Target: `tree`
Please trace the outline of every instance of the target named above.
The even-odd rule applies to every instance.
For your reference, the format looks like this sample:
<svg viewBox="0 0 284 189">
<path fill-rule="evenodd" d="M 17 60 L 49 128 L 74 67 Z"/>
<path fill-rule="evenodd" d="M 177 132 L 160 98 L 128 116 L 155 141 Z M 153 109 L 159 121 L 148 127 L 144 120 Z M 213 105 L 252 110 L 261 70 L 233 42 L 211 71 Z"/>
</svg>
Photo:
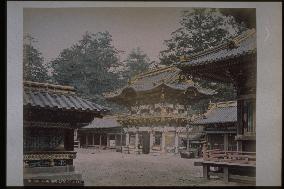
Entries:
<svg viewBox="0 0 284 189">
<path fill-rule="evenodd" d="M 118 51 L 112 44 L 112 36 L 107 32 L 100 32 L 95 34 L 91 34 L 87 32 L 84 34 L 82 39 L 71 47 L 63 50 L 57 58 L 51 62 L 53 66 L 54 72 L 54 79 L 56 83 L 62 84 L 71 85 L 76 87 L 78 91 L 91 96 L 97 95 L 107 91 L 111 91 L 122 85 L 121 84 L 117 74 L 109 71 L 110 67 L 114 66 L 114 65 L 119 63 L 118 55 Z"/>
<path fill-rule="evenodd" d="M 242 22 L 238 19 L 229 14 L 224 15 L 223 12 L 221 13 L 220 9 L 202 8 L 195 8 L 190 11 L 184 11 L 181 17 L 180 22 L 181 27 L 176 30 L 172 32 L 170 40 L 165 40 L 166 50 L 160 51 L 160 58 L 161 64 L 170 65 L 179 61 L 179 57 L 183 55 L 191 55 L 192 53 L 199 52 L 206 49 L 215 47 L 221 43 L 219 42 L 224 42 L 247 29 L 246 23 Z M 217 91 L 217 95 L 215 95 L 211 98 L 202 100 L 199 102 L 192 105 L 192 109 L 196 112 L 203 112 L 207 109 L 209 101 L 214 102 L 232 100 L 236 98 L 236 93 L 232 85 L 218 83 L 214 83 L 209 81 L 205 81 L 195 77 L 194 82 L 202 87 L 207 88 L 213 89 Z"/>
<path fill-rule="evenodd" d="M 127 73 L 126 75 L 130 78 L 140 73 L 144 72 L 148 70 L 151 62 L 149 58 L 141 49 L 142 48 L 136 47 L 138 48 L 134 48 L 127 57 L 126 60 L 126 65 L 128 68 Z"/>
<path fill-rule="evenodd" d="M 48 70 L 44 64 L 44 59 L 41 52 L 37 49 L 34 47 L 33 43 L 37 42 L 36 41 L 31 35 L 27 35 L 24 37 L 23 54 L 23 74 L 24 80 L 38 82 L 47 82 L 49 78 L 48 74 Z"/>
<path fill-rule="evenodd" d="M 231 9 L 223 8 L 225 9 L 220 9 L 220 12 L 225 15 L 228 16 L 228 15 L 233 16 L 236 20 L 238 22 L 241 24 L 244 22 L 245 23 L 247 27 L 251 28 L 255 28 L 256 26 L 256 9 L 254 8 L 237 8 Z"/>
<path fill-rule="evenodd" d="M 179 57 L 183 55 L 189 55 L 195 52 L 201 51 L 205 49 L 211 48 L 220 44 L 220 41 L 225 41 L 235 35 L 239 34 L 246 29 L 245 24 L 237 22 L 233 16 L 228 15 L 226 16 L 220 13 L 219 9 L 211 8 L 195 8 L 191 11 L 184 11 L 181 17 L 180 22 L 181 27 L 174 31 L 171 35 L 171 39 L 163 41 L 167 48 L 160 52 L 160 58 L 161 64 L 170 65 L 179 61 Z"/>
</svg>

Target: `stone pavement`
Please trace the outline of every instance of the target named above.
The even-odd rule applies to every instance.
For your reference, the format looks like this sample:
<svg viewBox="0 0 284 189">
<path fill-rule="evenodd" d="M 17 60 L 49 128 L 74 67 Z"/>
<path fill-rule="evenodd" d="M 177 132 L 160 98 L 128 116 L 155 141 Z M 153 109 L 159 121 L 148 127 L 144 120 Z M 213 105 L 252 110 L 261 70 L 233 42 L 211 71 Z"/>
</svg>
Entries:
<svg viewBox="0 0 284 189">
<path fill-rule="evenodd" d="M 179 155 L 169 154 L 158 155 L 144 154 L 139 155 L 135 154 L 125 154 L 118 152 L 107 150 L 84 149 L 80 148 L 75 150 L 78 152 L 77 157 L 74 161 L 75 169 L 77 172 L 81 173 L 86 186 L 228 186 L 239 186 L 240 184 L 231 182 L 227 185 L 220 179 L 216 179 L 206 180 L 202 178 L 202 167 L 194 166 L 194 162 L 197 159 L 182 159 Z"/>
</svg>

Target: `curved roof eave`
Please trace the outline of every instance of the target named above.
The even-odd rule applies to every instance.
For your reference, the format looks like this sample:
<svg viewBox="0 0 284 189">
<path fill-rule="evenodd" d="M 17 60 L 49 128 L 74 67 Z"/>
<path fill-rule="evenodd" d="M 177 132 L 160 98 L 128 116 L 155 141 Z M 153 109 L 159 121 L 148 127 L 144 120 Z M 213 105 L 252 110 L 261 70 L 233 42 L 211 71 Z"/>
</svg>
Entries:
<svg viewBox="0 0 284 189">
<path fill-rule="evenodd" d="M 203 87 L 194 86 L 190 86 L 185 90 L 189 91 L 187 90 L 192 89 L 201 94 L 207 95 L 211 95 L 210 96 L 218 93 L 217 92 L 217 91 L 209 89 L 201 88 Z"/>
</svg>

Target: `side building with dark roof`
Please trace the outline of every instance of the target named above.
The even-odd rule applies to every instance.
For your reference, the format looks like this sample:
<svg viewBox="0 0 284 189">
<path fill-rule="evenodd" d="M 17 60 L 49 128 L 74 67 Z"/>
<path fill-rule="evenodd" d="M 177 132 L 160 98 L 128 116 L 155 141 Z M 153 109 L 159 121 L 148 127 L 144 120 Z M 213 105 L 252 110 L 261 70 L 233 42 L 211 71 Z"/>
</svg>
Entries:
<svg viewBox="0 0 284 189">
<path fill-rule="evenodd" d="M 76 153 L 74 150 L 74 129 L 78 128 L 83 125 L 91 122 L 96 117 L 103 117 L 108 110 L 104 109 L 100 106 L 78 96 L 73 87 L 25 81 L 23 95 L 23 114 L 24 120 L 23 125 L 24 129 L 24 154 L 23 158 L 24 166 L 24 185 L 32 186 L 83 185 L 82 175 L 76 171 L 72 161 L 76 158 Z"/>
<path fill-rule="evenodd" d="M 238 144 L 238 151 L 243 151 L 256 152 L 256 82 L 257 60 L 257 54 L 256 33 L 255 29 L 250 29 L 232 39 L 228 42 L 222 43 L 218 46 L 211 49 L 207 49 L 203 51 L 187 56 L 181 58 L 181 62 L 176 65 L 181 69 L 183 74 L 187 76 L 202 78 L 209 81 L 228 83 L 232 83 L 237 93 L 237 99 L 238 103 L 237 107 L 238 111 L 238 123 L 236 140 Z"/>
<path fill-rule="evenodd" d="M 243 180 L 249 180 L 255 183 L 256 163 L 256 94 L 257 50 L 256 29 L 250 29 L 226 42 L 222 42 L 219 46 L 211 48 L 205 50 L 188 56 L 182 57 L 180 62 L 177 65 L 185 76 L 201 78 L 210 81 L 228 83 L 232 83 L 237 93 L 237 133 L 235 139 L 237 143 L 237 151 L 225 152 L 214 150 L 207 150 L 207 145 L 204 145 L 203 154 L 203 160 L 201 164 L 203 167 L 203 174 L 205 178 L 209 178 L 210 166 L 217 167 L 221 167 L 223 170 L 223 177 L 226 182 L 233 178 L 237 178 Z M 237 177 L 235 175 L 237 169 Z"/>
<path fill-rule="evenodd" d="M 122 130 L 121 124 L 117 121 L 117 117 L 115 116 L 106 116 L 102 118 L 96 118 L 89 124 L 88 125 L 78 129 L 78 133 L 79 147 L 88 148 L 110 149 L 118 148 L 125 144 L 125 135 L 123 131 Z"/>
<path fill-rule="evenodd" d="M 203 132 L 205 133 L 205 139 L 207 144 L 208 150 L 217 149 L 228 151 L 233 151 L 237 149 L 237 141 L 236 143 L 235 138 L 237 131 L 237 101 L 228 101 L 226 102 L 210 103 L 209 107 L 207 112 L 193 122 L 194 125 L 203 126 L 204 128 Z"/>
</svg>

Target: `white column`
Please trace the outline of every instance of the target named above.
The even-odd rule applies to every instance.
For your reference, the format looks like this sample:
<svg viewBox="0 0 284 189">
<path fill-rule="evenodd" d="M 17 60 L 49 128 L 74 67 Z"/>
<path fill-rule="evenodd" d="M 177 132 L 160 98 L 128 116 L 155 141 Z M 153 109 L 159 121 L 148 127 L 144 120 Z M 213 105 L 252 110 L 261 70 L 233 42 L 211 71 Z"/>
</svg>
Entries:
<svg viewBox="0 0 284 189">
<path fill-rule="evenodd" d="M 241 140 L 238 140 L 237 143 L 237 151 L 243 151 L 242 145 L 243 147 L 243 145 Z"/>
<path fill-rule="evenodd" d="M 178 144 L 179 140 L 178 142 L 178 132 L 175 132 L 175 153 L 178 153 L 178 146 L 179 148 Z"/>
<path fill-rule="evenodd" d="M 125 144 L 127 145 L 125 146 L 129 146 L 129 133 L 127 131 L 125 139 L 126 140 Z"/>
<path fill-rule="evenodd" d="M 152 130 L 150 133 L 150 152 L 152 152 L 152 148 L 154 143 L 154 136 Z"/>
<path fill-rule="evenodd" d="M 117 139 L 117 135 L 115 133 L 115 145 L 116 147 L 118 142 Z"/>
<path fill-rule="evenodd" d="M 78 129 L 74 129 L 74 140 L 75 142 L 78 138 L 77 136 L 78 130 Z"/>
<path fill-rule="evenodd" d="M 161 147 L 162 148 L 161 151 L 164 152 L 165 152 L 165 133 L 163 130 L 162 134 L 162 138 Z"/>
<path fill-rule="evenodd" d="M 139 140 L 139 136 L 137 131 L 135 134 L 135 148 L 138 149 Z"/>
</svg>

